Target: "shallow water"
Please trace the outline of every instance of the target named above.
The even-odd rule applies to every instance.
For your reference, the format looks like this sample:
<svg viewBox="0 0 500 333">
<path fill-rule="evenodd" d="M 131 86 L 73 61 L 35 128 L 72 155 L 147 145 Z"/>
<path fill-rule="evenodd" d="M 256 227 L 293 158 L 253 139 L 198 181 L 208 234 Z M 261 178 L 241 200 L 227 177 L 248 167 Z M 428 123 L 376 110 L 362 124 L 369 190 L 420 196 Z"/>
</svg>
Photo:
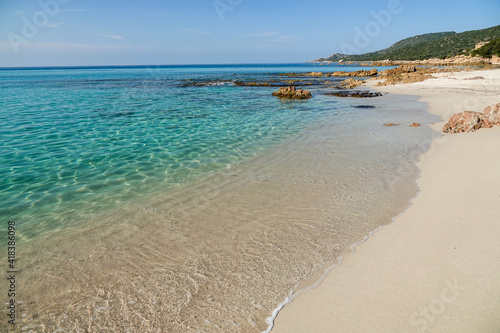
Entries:
<svg viewBox="0 0 500 333">
<path fill-rule="evenodd" d="M 34 155 L 24 170 L 35 168 L 36 182 L 18 177 L 3 194 L 15 194 L 25 206 L 1 213 L 13 215 L 20 223 L 19 259 L 22 270 L 19 275 L 20 322 L 28 329 L 51 331 L 60 328 L 70 331 L 125 331 L 214 332 L 224 331 L 257 332 L 267 329 L 266 317 L 298 285 L 352 244 L 399 213 L 416 192 L 414 160 L 425 148 L 432 131 L 426 127 L 408 128 L 412 122 L 427 124 L 436 120 L 425 112 L 426 106 L 409 97 L 391 96 L 363 100 L 345 99 L 321 95 L 326 88 L 313 88 L 313 100 L 286 102 L 268 96 L 273 89 L 230 86 L 184 87 L 172 85 L 173 95 L 159 88 L 171 83 L 155 83 L 140 100 L 127 88 L 123 94 L 134 108 L 101 106 L 107 89 L 94 89 L 87 86 L 119 84 L 105 77 L 104 83 L 86 82 L 78 72 L 78 87 L 67 85 L 84 95 L 61 93 L 57 100 L 67 98 L 90 106 L 86 109 L 79 104 L 80 120 L 74 120 L 66 113 L 51 112 L 53 120 L 25 144 L 26 153 Z M 65 135 L 63 153 L 37 161 L 38 151 L 28 147 Z M 177 126 L 170 128 L 173 119 L 159 117 L 166 94 L 170 108 L 187 108 L 175 117 Z M 52 192 L 58 181 L 75 187 L 76 192 Z M 55 171 L 62 164 L 74 172 L 56 179 Z M 37 206 L 30 191 L 38 194 L 49 203 Z M 48 134 L 50 125 L 59 122 L 63 125 L 57 134 Z M 92 127 L 99 133 L 99 140 L 87 139 Z M 253 77 L 271 70 L 250 68 Z M 402 123 L 399 127 L 385 128 L 383 122 Z M 20 163 L 23 153 L 6 156 Z M 178 98 L 193 99 L 192 105 L 179 102 Z M 23 148 L 24 139 L 19 139 L 15 151 Z M 189 67 L 196 77 L 206 75 Z M 376 108 L 358 109 L 358 105 L 370 105 Z"/>
<path fill-rule="evenodd" d="M 0 130 L 2 137 L 0 159 L 0 192 L 4 198 L 0 214 L 16 220 L 23 226 L 23 237 L 27 239 L 50 230 L 87 220 L 90 216 L 120 205 L 144 195 L 195 179 L 253 156 L 298 133 L 309 123 L 330 114 L 336 106 L 326 108 L 314 100 L 307 103 L 285 103 L 271 96 L 272 88 L 250 88 L 234 86 L 233 81 L 267 78 L 266 72 L 307 70 L 311 67 L 292 66 L 196 67 L 70 69 L 64 70 L 0 70 Z M 207 81 L 221 84 L 197 87 L 185 86 L 186 82 L 206 83 Z M 86 207 L 85 213 L 81 214 L 81 207 Z"/>
</svg>

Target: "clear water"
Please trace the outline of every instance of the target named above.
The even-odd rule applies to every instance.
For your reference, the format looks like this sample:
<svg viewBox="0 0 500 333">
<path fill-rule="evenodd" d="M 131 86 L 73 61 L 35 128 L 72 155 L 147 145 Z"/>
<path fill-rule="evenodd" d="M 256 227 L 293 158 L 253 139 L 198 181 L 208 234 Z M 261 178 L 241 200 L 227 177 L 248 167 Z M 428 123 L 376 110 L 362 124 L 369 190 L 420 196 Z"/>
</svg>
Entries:
<svg viewBox="0 0 500 333">
<path fill-rule="evenodd" d="M 19 270 L 18 326 L 28 331 L 201 332 L 263 332 L 269 327 L 268 317 L 303 282 L 332 263 L 348 247 L 401 212 L 417 190 L 411 181 L 417 175 L 413 162 L 425 150 L 433 132 L 427 125 L 437 120 L 425 112 L 426 106 L 414 97 L 391 95 L 369 99 L 339 98 L 322 94 L 332 90 L 328 84 L 307 86 L 314 98 L 303 101 L 284 101 L 270 95 L 277 87 L 235 87 L 234 80 L 284 79 L 268 73 L 315 71 L 356 70 L 360 68 L 300 64 L 292 65 L 175 66 L 156 68 L 121 68 L 0 70 L 0 167 L 1 219 L 17 221 Z M 8 279 L 0 280 L 0 290 L 7 290 Z M 0 259 L 0 270 L 7 271 L 7 260 Z M 7 331 L 7 321 L 0 321 L 0 331 Z M 387 122 L 402 123 L 396 127 L 383 127 Z M 408 127 L 413 121 L 424 125 L 418 128 Z"/>
<path fill-rule="evenodd" d="M 270 95 L 277 88 L 257 87 L 239 87 L 232 84 L 236 80 L 259 80 L 271 73 L 338 70 L 332 66 L 298 65 L 171 66 L 167 67 L 115 68 L 32 69 L 0 70 L 0 190 L 2 201 L 0 212 L 2 219 L 16 220 L 22 231 L 22 236 L 29 238 L 46 231 L 83 221 L 96 214 L 147 194 L 164 190 L 242 161 L 300 132 L 310 123 L 327 116 L 340 109 L 339 102 L 331 102 L 326 108 L 320 97 L 307 101 L 284 102 Z M 209 81 L 213 83 L 207 86 L 184 86 L 193 81 Z M 356 70 L 360 68 L 352 67 L 347 70 Z"/>
</svg>

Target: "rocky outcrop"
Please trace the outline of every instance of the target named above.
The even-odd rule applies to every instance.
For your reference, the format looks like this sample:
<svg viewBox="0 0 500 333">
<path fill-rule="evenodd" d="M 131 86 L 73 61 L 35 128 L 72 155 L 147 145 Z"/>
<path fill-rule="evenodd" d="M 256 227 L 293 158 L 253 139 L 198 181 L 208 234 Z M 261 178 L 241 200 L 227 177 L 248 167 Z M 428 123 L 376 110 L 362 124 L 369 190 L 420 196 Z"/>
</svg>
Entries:
<svg viewBox="0 0 500 333">
<path fill-rule="evenodd" d="M 271 94 L 274 96 L 280 97 L 280 98 L 301 99 L 307 99 L 312 97 L 310 91 L 304 90 L 297 90 L 295 86 L 292 86 L 288 87 L 284 87 L 273 93 Z"/>
<path fill-rule="evenodd" d="M 412 65 L 400 65 L 399 67 L 382 71 L 380 74 L 380 78 L 385 79 L 385 81 L 378 82 L 375 86 L 382 86 L 400 84 L 409 83 L 420 82 L 433 77 L 429 74 L 440 72 L 443 70 L 439 68 L 428 68 L 416 67 Z"/>
<path fill-rule="evenodd" d="M 378 75 L 378 71 L 377 69 L 374 69 L 370 70 L 363 70 L 351 72 L 341 71 L 337 71 L 330 74 L 329 75 L 329 76 L 338 77 L 369 77 L 376 76 Z"/>
<path fill-rule="evenodd" d="M 419 127 L 422 125 L 419 123 L 413 123 L 408 127 Z"/>
<path fill-rule="evenodd" d="M 388 77 L 385 81 L 381 81 L 375 84 L 375 86 L 383 86 L 394 85 L 412 83 L 425 81 L 425 80 L 434 78 L 432 76 L 427 74 L 413 73 L 407 73 Z"/>
<path fill-rule="evenodd" d="M 286 76 L 291 77 L 300 76 L 321 77 L 325 76 L 326 77 L 330 76 L 337 77 L 370 77 L 377 76 L 378 70 L 375 68 L 370 70 L 362 70 L 351 72 L 342 71 L 338 71 L 331 73 L 314 72 L 298 73 L 292 72 L 294 73 L 280 73 L 279 76 Z"/>
<path fill-rule="evenodd" d="M 322 77 L 323 75 L 323 73 L 321 72 L 312 72 L 304 74 L 308 76 Z"/>
<path fill-rule="evenodd" d="M 493 63 L 492 59 L 484 58 L 477 56 L 474 57 L 466 55 L 460 55 L 444 59 L 433 58 L 424 60 L 419 60 L 403 61 L 405 60 L 393 61 L 389 60 L 379 61 L 367 62 L 369 66 L 395 66 L 405 64 L 415 65 L 434 66 L 440 66 L 461 65 L 459 66 L 468 65 L 485 65 Z"/>
<path fill-rule="evenodd" d="M 498 103 L 498 104 L 486 107 L 483 112 L 483 113 L 493 125 L 500 126 L 500 103 Z"/>
<path fill-rule="evenodd" d="M 368 98 L 381 96 L 383 95 L 379 92 L 373 92 L 361 90 L 349 90 L 345 91 L 338 91 L 330 93 L 326 93 L 325 95 L 330 95 L 338 97 L 347 97 L 364 98 Z"/>
<path fill-rule="evenodd" d="M 457 133 L 466 133 L 473 132 L 481 128 L 490 128 L 494 126 L 500 126 L 500 102 L 498 104 L 486 107 L 482 113 L 478 112 L 468 111 L 453 115 L 449 120 L 443 127 L 443 132 L 452 134 Z"/>
<path fill-rule="evenodd" d="M 358 79 L 349 78 L 341 82 L 340 85 L 342 87 L 349 89 L 355 88 L 365 83 L 367 81 L 365 81 Z"/>
<path fill-rule="evenodd" d="M 397 123 L 385 123 L 384 126 L 387 127 L 399 126 L 401 124 Z"/>
<path fill-rule="evenodd" d="M 489 120 L 483 113 L 471 111 L 466 111 L 461 113 L 453 115 L 449 120 L 443 127 L 443 132 L 452 134 L 457 133 L 466 133 L 473 132 L 483 127 L 486 128 L 492 127 L 494 125 Z"/>
<path fill-rule="evenodd" d="M 381 73 L 381 75 L 387 76 L 400 75 L 398 74 L 412 73 L 417 71 L 416 67 L 411 65 L 401 65 L 396 68 L 386 70 Z"/>
</svg>

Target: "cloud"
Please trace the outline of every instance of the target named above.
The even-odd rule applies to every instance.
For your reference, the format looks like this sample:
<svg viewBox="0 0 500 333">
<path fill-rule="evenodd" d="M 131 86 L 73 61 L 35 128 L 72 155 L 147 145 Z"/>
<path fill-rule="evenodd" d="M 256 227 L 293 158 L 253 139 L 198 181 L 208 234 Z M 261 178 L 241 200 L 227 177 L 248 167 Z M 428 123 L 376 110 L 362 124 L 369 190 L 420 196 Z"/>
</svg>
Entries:
<svg viewBox="0 0 500 333">
<path fill-rule="evenodd" d="M 0 14 L 5 15 L 10 15 L 21 16 L 26 15 L 26 13 L 25 11 L 17 10 L 8 10 L 4 11 L 0 11 Z"/>
<path fill-rule="evenodd" d="M 245 34 L 249 36 L 260 37 L 268 37 L 277 35 L 281 34 L 278 32 L 264 32 L 260 33 L 251 33 Z"/>
<path fill-rule="evenodd" d="M 298 39 L 293 35 L 282 35 L 281 32 L 269 31 L 269 32 L 247 33 L 246 36 L 259 37 L 264 38 L 266 39 L 261 41 L 266 44 L 273 43 L 283 43 L 292 42 Z"/>
<path fill-rule="evenodd" d="M 210 32 L 204 31 L 196 29 L 183 29 L 180 31 L 185 32 L 189 32 L 199 35 L 206 35 L 212 33 Z"/>
<path fill-rule="evenodd" d="M 98 34 L 98 36 L 106 37 L 109 38 L 117 40 L 121 40 L 120 41 L 124 39 L 124 36 L 119 35 L 103 34 Z"/>
<path fill-rule="evenodd" d="M 53 28 L 58 28 L 63 25 L 65 24 L 61 22 L 57 23 L 49 23 L 44 26 L 48 27 Z"/>
<path fill-rule="evenodd" d="M 63 8 L 65 9 L 60 9 L 61 12 L 85 12 L 88 10 L 84 9 L 79 9 Z"/>
<path fill-rule="evenodd" d="M 285 35 L 272 39 L 268 40 L 268 42 L 279 43 L 283 43 L 292 42 L 296 40 L 296 36 L 292 35 Z"/>
<path fill-rule="evenodd" d="M 89 52 L 113 51 L 128 50 L 136 50 L 140 49 L 145 50 L 149 50 L 149 48 L 128 46 L 119 44 L 119 45 L 114 44 L 100 45 L 77 43 L 55 42 L 28 42 L 19 46 L 21 52 L 27 52 L 52 53 L 56 52 L 60 53 Z M 0 41 L 0 51 L 5 51 L 14 53 L 11 44 L 6 41 Z"/>
</svg>

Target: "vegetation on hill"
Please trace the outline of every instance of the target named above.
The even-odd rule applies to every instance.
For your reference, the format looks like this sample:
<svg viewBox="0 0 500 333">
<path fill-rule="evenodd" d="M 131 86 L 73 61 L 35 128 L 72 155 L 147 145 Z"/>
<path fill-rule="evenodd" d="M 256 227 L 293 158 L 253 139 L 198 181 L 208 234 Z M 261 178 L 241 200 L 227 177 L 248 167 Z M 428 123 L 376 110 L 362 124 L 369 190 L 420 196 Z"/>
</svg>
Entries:
<svg viewBox="0 0 500 333">
<path fill-rule="evenodd" d="M 407 38 L 400 41 L 394 44 L 387 49 L 378 52 L 390 51 L 394 51 L 412 47 L 419 44 L 424 43 L 435 41 L 448 36 L 455 35 L 457 32 L 443 32 L 439 33 L 429 33 Z"/>
<path fill-rule="evenodd" d="M 476 44 L 480 42 L 488 42 L 500 38 L 500 25 L 490 28 L 459 33 L 453 32 L 447 32 L 426 34 L 412 37 L 399 41 L 390 47 L 379 51 L 357 55 L 335 54 L 327 58 L 320 58 L 319 61 L 336 61 L 341 60 L 356 61 L 387 60 L 423 60 L 433 58 L 438 58 L 443 59 L 459 55 L 470 55 L 474 49 Z"/>
<path fill-rule="evenodd" d="M 487 44 L 476 50 L 472 51 L 471 55 L 474 56 L 478 55 L 485 58 L 490 58 L 494 55 L 499 56 L 500 58 L 500 38 L 496 38 Z"/>
</svg>

